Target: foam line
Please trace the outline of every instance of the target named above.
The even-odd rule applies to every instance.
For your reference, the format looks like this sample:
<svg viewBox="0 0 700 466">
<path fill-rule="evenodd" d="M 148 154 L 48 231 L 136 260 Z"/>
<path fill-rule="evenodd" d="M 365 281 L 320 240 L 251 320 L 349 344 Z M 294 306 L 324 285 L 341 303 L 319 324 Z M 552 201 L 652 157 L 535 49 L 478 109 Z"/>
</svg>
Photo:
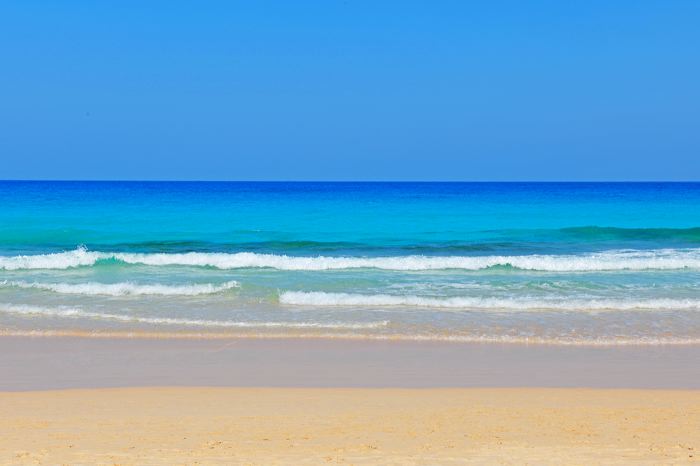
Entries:
<svg viewBox="0 0 700 466">
<path fill-rule="evenodd" d="M 257 268 L 269 268 L 294 271 L 315 271 L 369 268 L 400 271 L 446 270 L 450 269 L 481 270 L 500 266 L 524 270 L 562 272 L 667 270 L 700 269 L 700 249 L 674 249 L 609 251 L 576 255 L 477 256 L 399 256 L 377 257 L 341 257 L 325 256 L 303 257 L 243 252 L 237 253 L 148 253 L 91 252 L 82 247 L 68 252 L 38 255 L 8 256 L 0 257 L 0 269 L 9 270 L 42 269 L 63 269 L 85 266 L 93 266 L 99 262 L 111 260 L 129 264 L 156 266 L 182 266 L 209 267 L 222 269 Z"/>
<path fill-rule="evenodd" d="M 200 284 L 178 285 L 148 284 L 136 284 L 131 282 L 107 283 L 88 282 L 84 283 L 43 283 L 5 280 L 7 281 L 0 282 L 0 286 L 8 286 L 29 289 L 36 289 L 50 291 L 63 294 L 121 296 L 144 295 L 179 296 L 191 296 L 220 293 L 240 286 L 238 282 L 231 281 L 220 284 Z"/>
<path fill-rule="evenodd" d="M 491 310 L 579 310 L 585 311 L 612 310 L 635 310 L 639 309 L 660 310 L 691 310 L 700 309 L 700 300 L 696 299 L 557 299 L 522 298 L 504 299 L 498 298 L 452 297 L 430 297 L 411 295 L 397 295 L 377 294 L 373 295 L 341 293 L 311 292 L 296 292 L 288 291 L 280 294 L 279 300 L 281 304 L 318 307 L 327 306 L 370 307 L 395 306 L 458 309 Z"/>
</svg>

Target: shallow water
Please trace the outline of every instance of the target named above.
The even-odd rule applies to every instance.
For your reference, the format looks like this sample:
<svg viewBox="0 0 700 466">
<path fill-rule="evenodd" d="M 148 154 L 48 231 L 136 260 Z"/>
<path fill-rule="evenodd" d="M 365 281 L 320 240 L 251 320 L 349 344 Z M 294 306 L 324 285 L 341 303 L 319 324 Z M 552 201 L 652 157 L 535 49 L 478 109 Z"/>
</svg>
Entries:
<svg viewBox="0 0 700 466">
<path fill-rule="evenodd" d="M 684 183 L 542 183 L 196 183 L 0 182 L 0 328 L 5 334 L 147 333 L 162 336 L 228 336 L 323 337 L 614 345 L 637 344 L 700 344 L 700 184 Z"/>
</svg>

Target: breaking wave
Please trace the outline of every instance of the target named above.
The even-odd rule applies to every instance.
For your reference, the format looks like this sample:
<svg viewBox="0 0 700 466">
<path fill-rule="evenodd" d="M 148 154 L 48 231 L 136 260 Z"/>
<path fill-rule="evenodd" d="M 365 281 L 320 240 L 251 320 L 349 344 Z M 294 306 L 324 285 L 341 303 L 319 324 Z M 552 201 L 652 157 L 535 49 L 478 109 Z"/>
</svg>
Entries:
<svg viewBox="0 0 700 466">
<path fill-rule="evenodd" d="M 9 270 L 38 269 L 63 269 L 94 265 L 100 261 L 116 261 L 128 264 L 155 266 L 183 266 L 208 267 L 221 269 L 264 268 L 295 271 L 314 271 L 368 268 L 401 271 L 447 270 L 452 269 L 479 270 L 497 267 L 507 267 L 524 270 L 562 272 L 580 272 L 595 271 L 700 269 L 700 248 L 686 249 L 628 250 L 572 255 L 475 256 L 427 256 L 343 257 L 323 256 L 305 257 L 244 252 L 236 253 L 207 253 L 199 252 L 177 253 L 129 253 L 89 251 L 83 247 L 75 250 L 59 253 L 0 257 L 0 269 Z"/>
</svg>

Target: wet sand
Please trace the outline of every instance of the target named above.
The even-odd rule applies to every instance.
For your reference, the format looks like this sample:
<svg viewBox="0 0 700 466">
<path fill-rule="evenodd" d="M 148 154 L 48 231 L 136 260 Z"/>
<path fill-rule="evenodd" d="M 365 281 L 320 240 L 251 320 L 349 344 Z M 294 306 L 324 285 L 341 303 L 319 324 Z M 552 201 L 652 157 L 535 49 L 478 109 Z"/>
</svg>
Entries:
<svg viewBox="0 0 700 466">
<path fill-rule="evenodd" d="M 174 340 L 46 337 L 0 337 L 0 391 L 76 388 L 157 386 L 314 387 L 570 387 L 700 389 L 700 346 L 578 347 L 416 342 L 349 341 L 337 340 Z"/>
</svg>

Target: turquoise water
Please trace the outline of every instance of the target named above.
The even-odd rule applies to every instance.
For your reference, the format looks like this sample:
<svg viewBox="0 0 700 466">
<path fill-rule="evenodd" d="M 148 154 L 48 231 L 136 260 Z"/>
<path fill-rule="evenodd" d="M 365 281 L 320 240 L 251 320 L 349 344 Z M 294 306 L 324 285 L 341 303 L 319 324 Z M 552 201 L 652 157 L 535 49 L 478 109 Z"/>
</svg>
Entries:
<svg viewBox="0 0 700 466">
<path fill-rule="evenodd" d="M 569 344 L 700 344 L 700 183 L 234 183 L 0 182 L 0 329 L 5 333 L 157 334 L 164 337 L 273 336 L 523 342 Z"/>
</svg>

